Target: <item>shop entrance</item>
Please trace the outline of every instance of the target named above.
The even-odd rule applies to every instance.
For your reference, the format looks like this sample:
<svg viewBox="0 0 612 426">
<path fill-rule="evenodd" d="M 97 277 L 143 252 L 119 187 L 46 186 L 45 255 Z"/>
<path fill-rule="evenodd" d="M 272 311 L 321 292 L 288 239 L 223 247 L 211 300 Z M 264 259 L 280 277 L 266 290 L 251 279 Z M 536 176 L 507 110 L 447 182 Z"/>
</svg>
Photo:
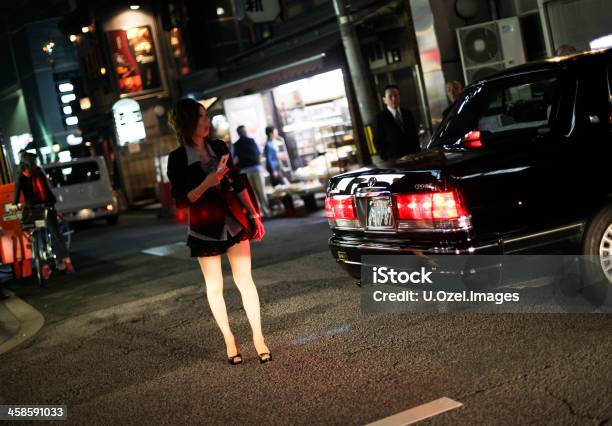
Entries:
<svg viewBox="0 0 612 426">
<path fill-rule="evenodd" d="M 279 137 L 275 144 L 281 168 L 288 172 L 289 182 L 273 187 L 268 179 L 267 191 L 270 200 L 286 200 L 289 195 L 302 200 L 307 211 L 322 207 L 327 182 L 330 177 L 360 167 L 348 101 L 346 94 L 344 77 L 341 68 L 330 71 L 274 87 L 259 93 L 223 100 L 223 112 L 214 110 L 213 125 L 217 137 L 225 136 L 233 143 L 237 138 L 235 131 L 237 126 L 244 125 L 248 135 L 257 141 L 262 152 L 266 141 L 264 128 L 271 125 L 277 128 Z"/>
</svg>

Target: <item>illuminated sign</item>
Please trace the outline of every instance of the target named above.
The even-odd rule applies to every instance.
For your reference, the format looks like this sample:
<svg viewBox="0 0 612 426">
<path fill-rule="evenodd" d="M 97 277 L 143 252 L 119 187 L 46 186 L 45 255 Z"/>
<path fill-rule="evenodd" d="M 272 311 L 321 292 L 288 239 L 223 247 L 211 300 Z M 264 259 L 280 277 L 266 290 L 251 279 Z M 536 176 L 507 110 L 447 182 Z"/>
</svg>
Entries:
<svg viewBox="0 0 612 426">
<path fill-rule="evenodd" d="M 247 16 L 253 23 L 261 23 L 274 21 L 280 13 L 280 5 L 278 0 L 244 0 L 244 8 Z"/>
<path fill-rule="evenodd" d="M 78 123 L 78 117 L 74 116 L 70 116 L 65 119 L 66 125 L 70 126 L 77 125 Z"/>
<path fill-rule="evenodd" d="M 72 101 L 76 100 L 76 98 L 75 94 L 65 94 L 67 95 L 62 95 L 61 98 L 62 103 L 69 103 Z"/>
<path fill-rule="evenodd" d="M 10 136 L 9 140 L 11 145 L 14 162 L 16 165 L 20 163 L 19 152 L 24 149 L 25 149 L 28 144 L 33 141 L 32 135 L 28 133 L 24 134 Z"/>
<path fill-rule="evenodd" d="M 161 88 L 160 74 L 154 47 L 152 32 L 149 26 L 143 26 L 124 30 L 108 31 L 107 36 L 110 43 L 115 72 L 121 94 L 132 94 L 150 90 L 157 90 Z"/>
<path fill-rule="evenodd" d="M 67 144 L 72 146 L 81 144 L 83 140 L 83 138 L 81 137 L 77 137 L 77 136 L 73 134 L 69 134 L 66 139 Z"/>
<path fill-rule="evenodd" d="M 130 143 L 137 142 L 145 139 L 146 135 L 140 107 L 137 101 L 128 98 L 117 101 L 112 108 L 119 145 L 123 146 Z"/>
<path fill-rule="evenodd" d="M 63 84 L 59 84 L 58 88 L 60 92 L 72 92 L 74 91 L 74 87 L 73 84 L 69 83 L 61 83 Z"/>
</svg>

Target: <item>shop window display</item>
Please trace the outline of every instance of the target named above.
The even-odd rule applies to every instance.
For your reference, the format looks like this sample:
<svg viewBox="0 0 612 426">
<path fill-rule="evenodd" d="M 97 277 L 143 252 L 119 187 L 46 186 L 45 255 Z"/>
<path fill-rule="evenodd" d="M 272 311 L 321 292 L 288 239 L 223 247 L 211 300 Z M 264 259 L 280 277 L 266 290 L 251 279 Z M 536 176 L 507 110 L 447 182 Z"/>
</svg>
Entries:
<svg viewBox="0 0 612 426">
<path fill-rule="evenodd" d="M 301 181 L 317 180 L 324 183 L 331 176 L 348 170 L 357 166 L 357 152 L 354 140 L 347 98 L 345 93 L 342 73 L 339 69 L 278 87 L 273 90 L 275 102 L 282 121 L 282 129 L 289 146 L 293 147 L 290 151 L 291 159 L 295 169 L 294 176 Z"/>
</svg>

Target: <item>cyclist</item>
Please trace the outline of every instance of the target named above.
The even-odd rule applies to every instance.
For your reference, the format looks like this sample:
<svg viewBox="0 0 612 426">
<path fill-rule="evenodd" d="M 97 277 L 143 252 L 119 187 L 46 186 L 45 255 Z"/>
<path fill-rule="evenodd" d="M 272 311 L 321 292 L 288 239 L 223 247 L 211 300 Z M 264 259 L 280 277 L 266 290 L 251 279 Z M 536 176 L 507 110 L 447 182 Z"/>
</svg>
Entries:
<svg viewBox="0 0 612 426">
<path fill-rule="evenodd" d="M 21 151 L 19 170 L 15 180 L 15 188 L 13 200 L 13 204 L 9 207 L 16 212 L 21 192 L 23 193 L 25 204 L 22 221 L 27 222 L 32 219 L 33 210 L 37 208 L 44 208 L 45 206 L 49 208 L 46 225 L 51 235 L 53 249 L 58 260 L 57 266 L 59 270 L 65 270 L 70 273 L 74 273 L 74 268 L 63 239 L 60 234 L 57 221 L 57 215 L 54 208 L 56 200 L 48 180 L 45 174 L 36 164 L 36 155 L 25 151 Z M 41 271 L 44 279 L 48 279 L 51 273 L 50 265 L 44 264 Z"/>
</svg>

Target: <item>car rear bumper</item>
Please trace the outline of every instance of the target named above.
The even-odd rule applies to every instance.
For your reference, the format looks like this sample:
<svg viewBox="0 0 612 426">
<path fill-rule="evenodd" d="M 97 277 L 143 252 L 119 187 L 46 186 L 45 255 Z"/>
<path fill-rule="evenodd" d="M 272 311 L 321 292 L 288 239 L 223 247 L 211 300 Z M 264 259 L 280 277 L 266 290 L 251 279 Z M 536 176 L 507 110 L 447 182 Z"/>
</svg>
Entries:
<svg viewBox="0 0 612 426">
<path fill-rule="evenodd" d="M 362 256 L 375 255 L 417 255 L 421 256 L 434 255 L 501 254 L 500 245 L 496 242 L 487 244 L 475 245 L 461 244 L 441 244 L 426 246 L 415 244 L 396 242 L 372 242 L 353 240 L 348 240 L 338 236 L 334 235 L 329 240 L 328 244 L 331 252 L 337 263 L 341 265 L 353 278 L 360 278 L 362 262 Z"/>
<path fill-rule="evenodd" d="M 88 220 L 92 220 L 109 217 L 110 216 L 116 216 L 118 212 L 117 206 L 113 205 L 113 210 L 109 210 L 106 208 L 107 204 L 96 207 L 89 207 L 80 209 L 72 210 L 60 211 L 63 219 L 68 222 L 74 222 Z"/>
<path fill-rule="evenodd" d="M 331 252 L 336 261 L 354 278 L 360 278 L 362 262 L 362 256 L 375 255 L 416 255 L 420 256 L 441 255 L 466 255 L 479 254 L 492 255 L 520 253 L 541 247 L 545 247 L 575 239 L 578 241 L 584 229 L 584 222 L 580 222 L 537 232 L 530 232 L 519 235 L 492 241 L 480 242 L 461 240 L 454 242 L 449 241 L 442 243 L 424 243 L 406 242 L 399 240 L 384 240 L 370 241 L 363 239 L 333 235 L 329 240 L 328 244 Z"/>
</svg>

